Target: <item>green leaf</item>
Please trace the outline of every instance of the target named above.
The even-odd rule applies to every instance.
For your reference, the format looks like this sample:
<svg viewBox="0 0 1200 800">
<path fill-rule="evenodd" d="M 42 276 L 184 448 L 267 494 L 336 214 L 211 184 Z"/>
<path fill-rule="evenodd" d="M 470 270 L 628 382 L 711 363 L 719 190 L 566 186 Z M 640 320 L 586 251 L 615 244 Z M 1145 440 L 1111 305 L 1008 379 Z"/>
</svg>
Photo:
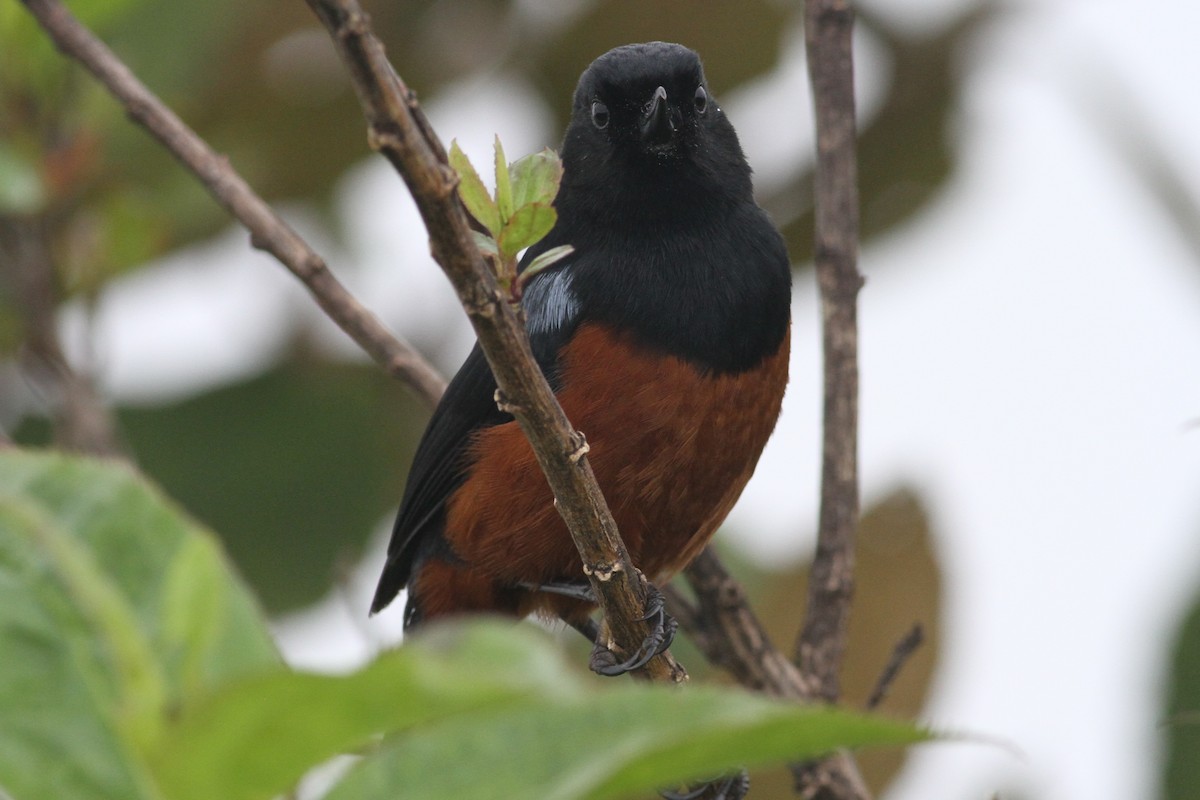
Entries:
<svg viewBox="0 0 1200 800">
<path fill-rule="evenodd" d="M 449 163 L 459 176 L 459 195 L 470 214 L 494 236 L 498 236 L 502 227 L 500 212 L 477 172 L 455 140 L 451 144 L 449 155 Z"/>
<path fill-rule="evenodd" d="M 10 450 L 0 453 L 0 682 L 0 787 L 18 799 L 153 798 L 142 766 L 132 754 L 156 739 L 170 712 L 191 690 L 208 690 L 230 678 L 279 663 L 255 603 L 228 569 L 210 534 L 189 521 L 126 466 L 98 461 Z M 180 608 L 186 603 L 204 603 L 204 607 Z"/>
<path fill-rule="evenodd" d="M 522 285 L 542 271 L 554 265 L 574 252 L 574 247 L 570 245 L 561 245 L 545 251 L 534 258 L 520 274 Z"/>
<path fill-rule="evenodd" d="M 507 224 L 514 212 L 513 194 L 509 168 L 501 142 L 497 134 L 494 141 L 495 161 L 496 193 L 496 200 L 502 222 Z"/>
<path fill-rule="evenodd" d="M 513 202 L 516 209 L 531 204 L 537 203 L 551 205 L 558 192 L 563 172 L 562 164 L 556 152 L 547 148 L 539 152 L 523 157 L 512 165 Z"/>
<path fill-rule="evenodd" d="M 231 684 L 213 695 L 186 703 L 160 743 L 149 755 L 149 764 L 161 787 L 172 800 L 264 800 L 288 790 L 307 770 L 337 754 L 365 746 L 375 735 L 448 718 L 471 718 L 490 709 L 532 702 L 545 703 L 580 691 L 578 679 L 564 669 L 556 648 L 533 628 L 494 623 L 433 631 L 400 649 L 385 654 L 360 671 L 345 677 L 295 673 L 283 669 Z"/>
<path fill-rule="evenodd" d="M 220 635 L 222 621 L 227 609 L 227 599 L 221 590 L 226 570 L 216 543 L 208 538 L 194 537 L 183 543 L 169 567 L 162 606 L 162 656 L 177 677 L 180 694 L 186 695 L 200 691 L 205 685 L 206 661 Z"/>
<path fill-rule="evenodd" d="M 146 633 L 139 625 L 136 613 L 117 585 L 102 571 L 89 551 L 77 545 L 68 530 L 43 509 L 25 499 L 11 499 L 4 507 L 12 524 L 8 530 L 25 539 L 23 543 L 44 561 L 88 626 L 91 641 L 99 646 L 111 663 L 114 712 L 135 741 L 145 742 L 157 735 L 156 727 L 166 709 L 166 679 Z"/>
<path fill-rule="evenodd" d="M 121 688 L 111 670 L 112 653 L 94 629 L 97 614 L 87 614 L 74 603 L 38 542 L 63 534 L 36 504 L 9 497 L 0 501 L 0 647 L 4 654 L 0 680 L 0 796 L 32 800 L 59 798 L 66 800 L 149 800 L 130 761 L 120 726 Z"/>
<path fill-rule="evenodd" d="M 452 720 L 389 740 L 380 751 L 361 761 L 325 799 L 334 800 L 385 797 L 387 788 L 420 786 L 420 800 L 449 800 L 466 797 L 481 800 L 534 797 L 544 800 L 596 800 L 637 796 L 737 767 L 816 756 L 843 747 L 908 744 L 930 738 L 928 733 L 910 724 L 830 709 L 805 707 L 726 689 L 693 687 L 682 690 L 615 683 L 610 689 L 568 697 L 546 698 L 514 708 Z"/>
<path fill-rule="evenodd" d="M 517 210 L 507 222 L 498 239 L 501 253 L 505 259 L 513 258 L 519 252 L 544 238 L 554 226 L 557 216 L 555 209 L 549 205 L 538 203 L 523 206 Z"/>
</svg>

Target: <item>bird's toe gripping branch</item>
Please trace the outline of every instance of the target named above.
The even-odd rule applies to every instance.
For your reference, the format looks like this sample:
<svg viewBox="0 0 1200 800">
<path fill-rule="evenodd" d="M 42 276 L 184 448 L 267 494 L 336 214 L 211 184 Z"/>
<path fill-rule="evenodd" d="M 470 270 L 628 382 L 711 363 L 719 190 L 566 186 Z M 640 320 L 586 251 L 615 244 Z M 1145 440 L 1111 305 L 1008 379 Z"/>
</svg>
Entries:
<svg viewBox="0 0 1200 800">
<path fill-rule="evenodd" d="M 594 644 L 589 663 L 590 670 L 605 676 L 618 676 L 641 668 L 655 656 L 665 651 L 673 641 L 678 626 L 676 620 L 666 612 L 664 595 L 652 584 L 648 583 L 644 614 L 640 620 L 652 622 L 651 629 L 637 650 L 624 661 L 620 661 L 616 653 L 602 642 L 599 626 L 591 620 L 572 625 Z M 521 584 L 520 588 L 551 593 L 594 604 L 597 600 L 589 584 L 581 582 L 549 582 L 541 584 Z"/>
<path fill-rule="evenodd" d="M 665 651 L 671 645 L 677 630 L 677 621 L 665 611 L 665 599 L 661 591 L 651 584 L 647 584 L 647 595 L 644 614 L 640 619 L 651 622 L 651 629 L 637 650 L 626 661 L 619 661 L 617 655 L 597 638 L 589 662 L 590 669 L 598 674 L 606 676 L 618 676 L 641 668 L 655 656 Z"/>
</svg>

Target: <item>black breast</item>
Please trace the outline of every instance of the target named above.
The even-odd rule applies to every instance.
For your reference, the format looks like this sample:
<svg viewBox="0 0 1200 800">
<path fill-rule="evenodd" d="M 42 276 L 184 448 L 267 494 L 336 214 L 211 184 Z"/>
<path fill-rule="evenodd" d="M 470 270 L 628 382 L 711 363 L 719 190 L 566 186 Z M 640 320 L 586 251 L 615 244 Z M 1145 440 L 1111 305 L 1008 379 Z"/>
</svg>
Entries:
<svg viewBox="0 0 1200 800">
<path fill-rule="evenodd" d="M 572 268 L 572 289 L 579 302 L 581 320 L 595 320 L 632 333 L 641 345 L 665 352 L 717 373 L 735 373 L 751 369 L 777 350 L 786 332 L 789 318 L 791 275 L 784 242 L 765 214 L 754 204 L 742 203 L 722 214 L 681 224 L 671 221 L 623 228 L 587 237 Z"/>
</svg>

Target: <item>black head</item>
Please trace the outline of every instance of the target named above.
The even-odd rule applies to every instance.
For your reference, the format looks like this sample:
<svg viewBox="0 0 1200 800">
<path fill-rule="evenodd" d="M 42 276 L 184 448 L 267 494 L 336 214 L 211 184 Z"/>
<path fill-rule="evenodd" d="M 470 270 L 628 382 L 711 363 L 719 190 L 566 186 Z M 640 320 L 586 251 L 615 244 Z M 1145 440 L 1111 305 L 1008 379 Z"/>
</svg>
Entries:
<svg viewBox="0 0 1200 800">
<path fill-rule="evenodd" d="M 618 47 L 596 59 L 582 75 L 575 93 L 572 118 L 563 147 L 567 183 L 595 188 L 611 181 L 615 173 L 635 180 L 643 175 L 649 183 L 702 190 L 707 183 L 742 197 L 750 197 L 750 172 L 733 129 L 708 89 L 699 55 L 678 44 L 655 42 Z"/>
</svg>

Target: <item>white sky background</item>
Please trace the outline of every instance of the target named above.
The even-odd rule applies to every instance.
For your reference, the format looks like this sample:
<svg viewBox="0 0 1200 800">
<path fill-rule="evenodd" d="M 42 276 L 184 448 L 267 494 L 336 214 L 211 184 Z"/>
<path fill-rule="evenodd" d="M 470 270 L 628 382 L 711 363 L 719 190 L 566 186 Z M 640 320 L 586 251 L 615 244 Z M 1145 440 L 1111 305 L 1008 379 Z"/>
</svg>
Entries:
<svg viewBox="0 0 1200 800">
<path fill-rule="evenodd" d="M 959 124 L 960 168 L 942 195 L 918 219 L 862 252 L 862 457 L 866 505 L 900 483 L 915 485 L 930 509 L 945 580 L 945 647 L 926 717 L 933 724 L 983 733 L 1015 743 L 1024 758 L 978 744 L 921 747 L 888 797 L 894 800 L 981 798 L 1006 789 L 1044 800 L 1152 797 L 1158 772 L 1156 718 L 1166 642 L 1200 578 L 1200 430 L 1186 429 L 1200 414 L 1200 270 L 1176 229 L 1087 115 L 1085 97 L 1122 98 L 1108 112 L 1134 116 L 1174 158 L 1183 181 L 1200 194 L 1199 4 L 1186 0 L 1136 5 L 1100 0 L 1023 3 L 977 45 Z M 247 249 L 241 233 L 221 236 L 120 283 L 102 303 L 97 343 L 112 391 L 128 398 L 155 399 L 252 374 L 271 363 L 293 325 L 313 324 L 334 351 L 358 356 L 281 269 Z M 472 340 L 445 280 L 429 262 L 426 239 L 400 183 L 378 159 L 347 174 L 338 197 L 345 219 L 342 252 L 299 212 L 300 226 L 313 236 L 355 292 L 450 371 Z M 795 539 L 816 515 L 819 387 L 816 301 L 810 271 L 796 287 L 793 380 L 778 434 L 731 520 L 740 544 L 764 560 L 804 557 L 812 542 Z M 555 136 L 537 95 L 496 75 L 441 93 L 429 110 L 441 135 L 458 138 L 475 163 L 489 163 L 492 134 L 498 129 L 511 156 L 531 151 Z M 397 634 L 398 612 L 355 624 L 337 599 L 277 626 L 284 646 L 296 664 L 345 669 Z M 779 109 L 809 113 L 798 46 L 781 74 L 722 100 L 760 174 L 786 168 L 804 152 L 762 133 L 779 130 Z M 888 15 L 933 25 L 962 6 L 957 0 L 875 0 Z M 861 69 L 868 109 L 887 67 L 867 47 Z M 361 570 L 360 612 L 381 561 L 378 550 Z"/>
</svg>

